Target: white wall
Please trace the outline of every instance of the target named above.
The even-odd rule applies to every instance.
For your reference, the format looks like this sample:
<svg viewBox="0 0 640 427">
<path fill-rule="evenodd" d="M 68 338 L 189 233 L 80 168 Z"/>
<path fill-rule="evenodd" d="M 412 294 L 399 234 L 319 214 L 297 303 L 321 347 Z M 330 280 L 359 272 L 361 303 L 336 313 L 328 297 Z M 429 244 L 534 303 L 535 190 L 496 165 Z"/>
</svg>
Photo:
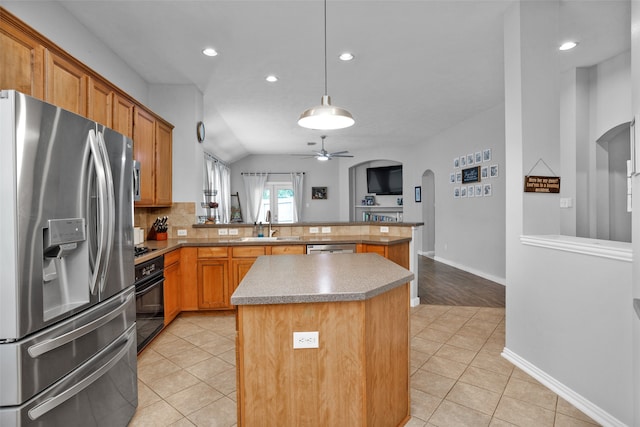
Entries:
<svg viewBox="0 0 640 427">
<path fill-rule="evenodd" d="M 573 173 L 560 168 L 560 127 L 558 121 L 560 110 L 560 78 L 556 52 L 551 48 L 558 40 L 558 1 L 516 3 L 505 13 L 505 85 L 507 192 L 506 203 L 506 346 L 504 355 L 604 425 L 633 425 L 631 369 L 631 257 L 628 245 L 614 248 L 627 255 L 617 259 L 597 255 L 567 251 L 557 246 L 573 247 L 584 245 L 603 247 L 601 242 L 586 242 L 577 238 L 557 237 L 560 243 L 543 247 L 524 245 L 520 236 L 529 234 L 558 235 L 560 221 L 559 201 L 556 196 L 523 194 L 522 178 L 540 157 L 558 174 Z M 573 99 L 578 99 L 579 93 L 573 93 Z"/>
<path fill-rule="evenodd" d="M 335 159 L 329 161 L 321 162 L 315 159 L 304 159 L 293 156 L 279 155 L 251 155 L 231 164 L 231 189 L 232 193 L 238 192 L 240 196 L 241 206 L 246 206 L 246 197 L 241 172 L 305 172 L 302 215 L 301 222 L 325 222 L 338 221 L 339 217 L 338 209 L 340 197 L 339 188 L 341 184 L 338 175 L 341 160 Z M 327 187 L 327 200 L 311 199 L 311 187 Z M 269 175 L 268 180 L 273 182 L 290 181 L 290 175 Z M 243 215 L 246 222 L 247 215 L 243 211 Z"/>
</svg>

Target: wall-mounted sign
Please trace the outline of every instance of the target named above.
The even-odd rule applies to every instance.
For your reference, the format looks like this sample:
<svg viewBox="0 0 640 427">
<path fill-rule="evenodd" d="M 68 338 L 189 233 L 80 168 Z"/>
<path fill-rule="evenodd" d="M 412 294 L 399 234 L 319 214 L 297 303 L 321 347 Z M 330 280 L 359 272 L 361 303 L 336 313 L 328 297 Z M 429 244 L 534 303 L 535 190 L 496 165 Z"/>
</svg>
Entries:
<svg viewBox="0 0 640 427">
<path fill-rule="evenodd" d="M 525 176 L 524 185 L 524 192 L 549 193 L 560 193 L 560 177 L 546 176 Z"/>
<path fill-rule="evenodd" d="M 481 180 L 480 177 L 480 166 L 464 169 L 462 171 L 462 183 L 469 183 L 478 182 Z"/>
</svg>

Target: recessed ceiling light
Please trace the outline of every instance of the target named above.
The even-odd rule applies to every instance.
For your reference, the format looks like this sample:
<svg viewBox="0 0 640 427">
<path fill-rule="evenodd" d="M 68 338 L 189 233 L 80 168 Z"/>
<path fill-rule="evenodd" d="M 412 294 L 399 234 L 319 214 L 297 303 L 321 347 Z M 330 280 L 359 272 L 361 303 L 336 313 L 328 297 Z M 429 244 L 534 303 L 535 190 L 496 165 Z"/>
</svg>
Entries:
<svg viewBox="0 0 640 427">
<path fill-rule="evenodd" d="M 273 75 L 269 75 L 266 77 L 266 81 L 271 83 L 276 82 L 279 80 L 277 76 Z"/>
<path fill-rule="evenodd" d="M 576 47 L 578 43 L 573 41 L 566 41 L 568 42 L 564 42 L 559 48 L 559 50 L 563 51 L 570 50 Z"/>
<path fill-rule="evenodd" d="M 345 61 L 349 61 L 354 59 L 354 55 L 353 54 L 348 52 L 343 52 L 339 57 L 340 60 Z"/>
<path fill-rule="evenodd" d="M 202 53 L 207 56 L 213 57 L 218 55 L 218 52 L 213 48 L 207 48 L 203 49 Z"/>
</svg>

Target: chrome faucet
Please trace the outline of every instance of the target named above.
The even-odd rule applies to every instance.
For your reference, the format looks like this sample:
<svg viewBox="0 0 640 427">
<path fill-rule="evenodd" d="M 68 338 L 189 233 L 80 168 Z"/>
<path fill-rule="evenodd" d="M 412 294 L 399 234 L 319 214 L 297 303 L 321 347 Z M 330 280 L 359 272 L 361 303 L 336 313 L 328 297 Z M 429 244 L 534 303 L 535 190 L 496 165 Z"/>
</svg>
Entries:
<svg viewBox="0 0 640 427">
<path fill-rule="evenodd" d="M 271 214 L 271 210 L 267 210 L 265 220 L 266 223 L 267 221 L 269 228 L 269 232 L 268 236 L 270 237 L 274 237 L 272 236 L 279 230 L 272 230 Z"/>
</svg>

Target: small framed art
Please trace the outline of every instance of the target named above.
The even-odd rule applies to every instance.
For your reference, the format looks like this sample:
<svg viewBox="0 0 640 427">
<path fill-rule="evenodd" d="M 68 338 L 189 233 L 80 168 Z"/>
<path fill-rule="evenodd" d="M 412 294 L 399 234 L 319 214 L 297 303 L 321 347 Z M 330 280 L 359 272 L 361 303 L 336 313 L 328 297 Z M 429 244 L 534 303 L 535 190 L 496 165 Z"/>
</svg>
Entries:
<svg viewBox="0 0 640 427">
<path fill-rule="evenodd" d="M 421 202 L 421 186 L 417 186 L 414 188 L 415 198 L 415 202 Z"/>
</svg>

